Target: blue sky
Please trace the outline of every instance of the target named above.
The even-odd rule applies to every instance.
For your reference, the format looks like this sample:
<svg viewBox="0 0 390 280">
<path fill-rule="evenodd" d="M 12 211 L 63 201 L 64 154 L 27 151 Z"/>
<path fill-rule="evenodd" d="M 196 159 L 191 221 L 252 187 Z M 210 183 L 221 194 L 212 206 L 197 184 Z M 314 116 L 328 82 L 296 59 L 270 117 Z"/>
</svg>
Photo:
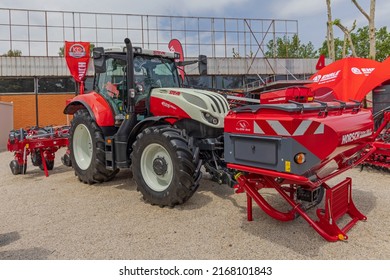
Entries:
<svg viewBox="0 0 390 280">
<path fill-rule="evenodd" d="M 203 0 L 189 1 L 167 0 L 145 0 L 141 1 L 127 0 L 112 0 L 110 1 L 96 0 L 2 0 L 0 6 L 2 8 L 36 9 L 43 10 L 118 13 L 140 14 L 209 17 L 259 18 L 262 19 L 281 19 L 298 20 L 299 36 L 302 42 L 305 43 L 311 41 L 317 49 L 325 39 L 326 33 L 326 1 L 324 0 L 244 0 Z M 332 6 L 333 18 L 340 18 L 342 23 L 348 27 L 352 26 L 353 21 L 357 20 L 358 26 L 362 26 L 367 25 L 367 21 L 352 3 L 352 0 L 332 0 Z M 377 0 L 376 9 L 376 27 L 379 28 L 386 25 L 390 31 L 390 19 L 388 15 L 390 10 L 390 1 L 386 0 Z M 370 0 L 360 0 L 359 2 L 367 12 Z M 335 27 L 335 35 L 342 38 L 342 33 Z"/>
</svg>

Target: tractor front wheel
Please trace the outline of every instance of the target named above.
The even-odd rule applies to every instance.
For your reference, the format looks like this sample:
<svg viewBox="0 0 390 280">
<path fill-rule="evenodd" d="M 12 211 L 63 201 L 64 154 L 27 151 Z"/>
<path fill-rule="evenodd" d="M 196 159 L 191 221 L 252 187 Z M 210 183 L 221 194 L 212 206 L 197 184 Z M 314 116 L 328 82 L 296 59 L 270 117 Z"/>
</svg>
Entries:
<svg viewBox="0 0 390 280">
<path fill-rule="evenodd" d="M 189 138 L 180 130 L 169 127 L 152 127 L 146 129 L 138 136 L 136 141 L 133 145 L 132 160 L 132 167 L 133 175 L 138 187 L 137 189 L 142 193 L 144 199 L 153 205 L 166 206 L 172 207 L 185 202 L 191 197 L 198 187 L 201 174 L 199 158 L 197 150 L 189 145 Z"/>
<path fill-rule="evenodd" d="M 105 162 L 105 144 L 102 131 L 98 126 L 87 110 L 81 109 L 76 112 L 71 123 L 69 144 L 71 162 L 80 181 L 90 184 L 107 181 L 113 178 L 116 174 L 118 170 L 113 171 L 106 169 Z"/>
</svg>

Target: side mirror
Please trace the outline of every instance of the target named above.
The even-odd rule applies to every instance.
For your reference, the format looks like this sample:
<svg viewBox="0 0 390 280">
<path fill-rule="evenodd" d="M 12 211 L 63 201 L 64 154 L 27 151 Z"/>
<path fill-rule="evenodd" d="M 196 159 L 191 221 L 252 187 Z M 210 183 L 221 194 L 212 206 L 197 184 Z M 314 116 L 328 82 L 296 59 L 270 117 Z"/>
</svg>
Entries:
<svg viewBox="0 0 390 280">
<path fill-rule="evenodd" d="M 198 60 L 198 66 L 199 74 L 202 75 L 207 75 L 207 56 L 205 55 L 199 55 Z"/>
<path fill-rule="evenodd" d="M 104 54 L 104 48 L 102 47 L 97 47 L 93 48 L 93 59 L 97 59 L 101 58 Z"/>
<path fill-rule="evenodd" d="M 102 73 L 106 72 L 105 58 L 104 53 L 104 48 L 102 47 L 97 47 L 93 49 L 93 55 L 94 63 L 95 73 Z"/>
</svg>

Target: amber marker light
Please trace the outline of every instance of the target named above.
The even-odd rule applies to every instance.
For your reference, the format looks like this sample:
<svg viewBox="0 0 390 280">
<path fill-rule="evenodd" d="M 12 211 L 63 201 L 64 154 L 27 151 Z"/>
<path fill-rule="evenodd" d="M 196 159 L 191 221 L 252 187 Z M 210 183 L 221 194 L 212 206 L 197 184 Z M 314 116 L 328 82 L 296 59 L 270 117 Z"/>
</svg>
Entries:
<svg viewBox="0 0 390 280">
<path fill-rule="evenodd" d="M 294 156 L 294 161 L 298 164 L 303 164 L 306 160 L 305 154 L 303 153 L 299 153 Z"/>
</svg>

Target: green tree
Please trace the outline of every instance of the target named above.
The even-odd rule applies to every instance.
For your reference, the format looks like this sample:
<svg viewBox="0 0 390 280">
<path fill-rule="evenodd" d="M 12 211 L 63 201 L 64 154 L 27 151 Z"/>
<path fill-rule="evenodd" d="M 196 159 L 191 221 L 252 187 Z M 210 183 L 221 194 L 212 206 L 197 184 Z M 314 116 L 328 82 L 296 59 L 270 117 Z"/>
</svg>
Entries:
<svg viewBox="0 0 390 280">
<path fill-rule="evenodd" d="M 380 29 L 376 31 L 376 60 L 381 61 L 385 60 L 388 57 L 390 57 L 390 34 L 387 30 L 387 26 L 385 26 L 380 28 Z"/>
<path fill-rule="evenodd" d="M 364 26 L 366 27 L 359 28 L 354 32 L 349 35 L 351 35 L 351 39 L 355 48 L 356 56 L 358 57 L 367 58 L 371 57 L 370 54 L 370 43 L 369 26 Z M 376 60 L 381 61 L 385 60 L 386 58 L 390 56 L 390 35 L 386 27 L 382 27 L 377 30 L 375 35 L 376 41 Z M 339 38 L 335 38 L 335 50 L 336 60 L 343 58 L 343 52 L 344 40 Z M 320 54 L 324 54 L 327 58 L 329 56 L 326 39 L 323 43 L 322 47 L 318 50 Z M 352 54 L 350 49 L 346 49 L 346 56 L 351 56 Z"/>
<path fill-rule="evenodd" d="M 329 56 L 333 61 L 335 58 L 335 56 L 333 48 L 334 44 L 333 29 L 333 25 L 338 26 L 344 34 L 344 38 L 343 57 L 350 55 L 355 57 L 360 55 L 358 53 L 355 49 L 355 45 L 352 39 L 352 32 L 355 28 L 355 21 L 352 28 L 349 29 L 341 23 L 341 20 L 339 19 L 332 21 L 331 6 L 331 0 L 326 0 L 328 20 L 327 25 L 327 43 Z M 352 2 L 355 6 L 368 21 L 368 27 L 367 25 L 368 34 L 369 54 L 367 57 L 374 59 L 376 58 L 376 44 L 377 42 L 376 37 L 375 18 L 376 0 L 370 0 L 369 12 L 366 12 L 360 5 L 357 0 L 352 0 Z"/>
<path fill-rule="evenodd" d="M 370 39 L 369 28 L 370 27 L 366 26 L 358 29 L 357 32 L 352 34 L 352 39 L 354 42 L 356 49 L 356 53 L 358 57 L 362 57 L 367 58 L 371 57 L 370 52 Z M 375 35 L 376 41 L 376 51 L 375 56 L 377 61 L 382 61 L 387 58 L 390 54 L 390 35 L 387 30 L 387 27 L 384 26 L 377 30 Z"/>
<path fill-rule="evenodd" d="M 59 50 L 58 54 L 60 57 L 64 57 L 64 48 L 66 47 L 62 46 L 64 47 L 60 47 Z"/>
<path fill-rule="evenodd" d="M 354 43 L 351 37 L 352 37 L 352 31 L 355 30 L 356 26 L 356 20 L 353 22 L 353 26 L 349 29 L 341 23 L 340 19 L 335 19 L 333 22 L 333 24 L 340 28 L 340 29 L 344 34 L 343 56 L 344 57 L 348 56 L 347 55 L 348 47 L 349 47 L 352 56 L 354 57 L 358 56 L 356 54 Z"/>
<path fill-rule="evenodd" d="M 369 13 L 363 10 L 363 9 L 357 2 L 357 0 L 352 0 L 352 2 L 367 20 L 368 22 L 368 37 L 369 49 L 369 53 L 368 57 L 375 60 L 376 58 L 376 35 L 375 20 L 375 16 L 376 0 L 370 0 L 370 9 Z"/>
<path fill-rule="evenodd" d="M 362 28 L 359 28 L 356 32 L 351 34 L 352 40 L 353 41 L 355 46 L 356 46 L 356 53 L 357 57 L 362 57 L 367 58 L 369 55 L 369 39 L 368 26 L 366 26 Z"/>
<path fill-rule="evenodd" d="M 318 54 L 313 45 L 310 41 L 306 44 L 301 43 L 300 38 L 296 34 L 291 38 L 285 36 L 282 38 L 276 38 L 276 40 L 271 40 L 267 43 L 266 48 L 265 56 L 271 58 L 315 58 Z"/>
<path fill-rule="evenodd" d="M 11 57 L 18 57 L 22 56 L 22 51 L 18 50 L 14 50 L 10 49 L 7 53 L 2 56 Z"/>
<path fill-rule="evenodd" d="M 339 38 L 334 38 L 334 46 L 335 56 L 335 60 L 339 60 L 339 59 L 343 58 L 343 49 L 344 41 Z M 330 57 L 329 52 L 327 40 L 325 40 L 322 45 L 320 49 L 319 47 L 318 53 L 321 55 L 324 55 L 329 58 Z"/>
</svg>

